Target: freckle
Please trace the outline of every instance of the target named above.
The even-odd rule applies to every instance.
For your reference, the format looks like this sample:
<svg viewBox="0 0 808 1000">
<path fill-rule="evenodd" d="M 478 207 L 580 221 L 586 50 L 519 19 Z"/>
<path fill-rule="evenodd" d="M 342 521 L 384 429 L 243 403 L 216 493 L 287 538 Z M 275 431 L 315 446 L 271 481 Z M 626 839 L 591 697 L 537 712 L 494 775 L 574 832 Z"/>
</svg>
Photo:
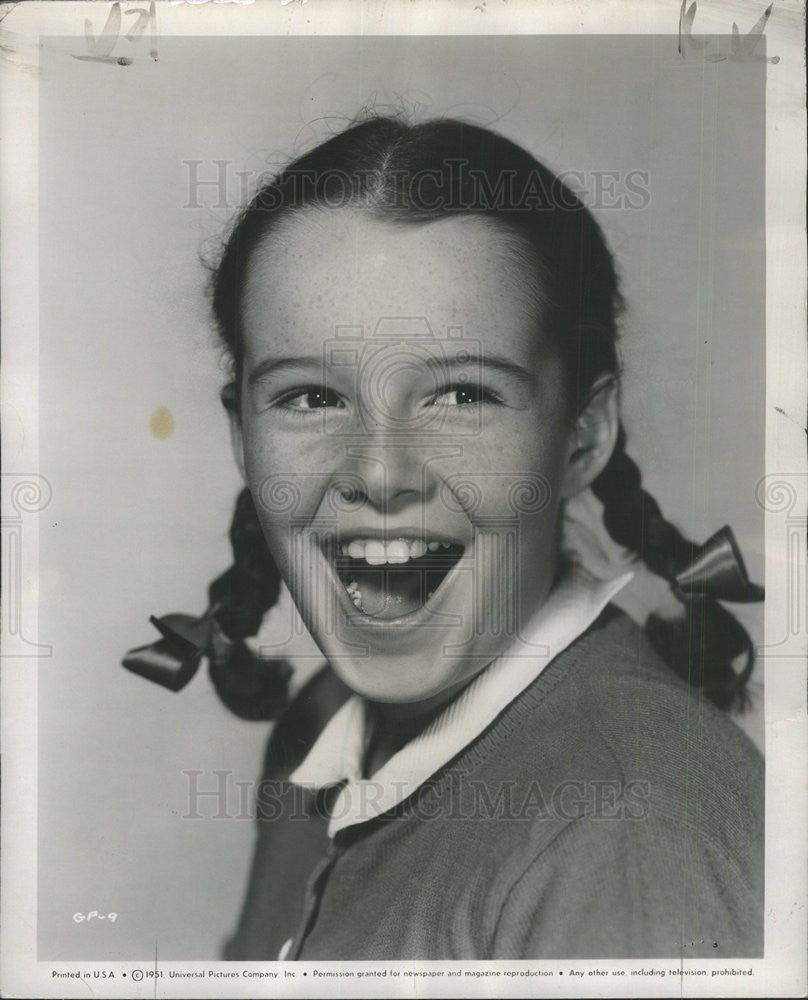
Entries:
<svg viewBox="0 0 808 1000">
<path fill-rule="evenodd" d="M 149 430 L 153 437 L 163 440 L 169 437 L 173 434 L 175 427 L 173 415 L 168 407 L 163 406 L 156 409 L 152 412 L 149 422 Z"/>
</svg>

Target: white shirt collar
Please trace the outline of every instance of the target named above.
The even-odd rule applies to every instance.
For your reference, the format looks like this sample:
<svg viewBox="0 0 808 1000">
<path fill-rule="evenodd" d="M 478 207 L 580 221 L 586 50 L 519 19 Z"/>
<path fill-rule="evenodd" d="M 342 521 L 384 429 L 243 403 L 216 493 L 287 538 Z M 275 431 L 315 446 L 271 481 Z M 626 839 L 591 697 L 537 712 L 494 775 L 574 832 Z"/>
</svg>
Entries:
<svg viewBox="0 0 808 1000">
<path fill-rule="evenodd" d="M 365 703 L 355 694 L 335 713 L 301 765 L 290 776 L 291 782 L 314 790 L 346 781 L 333 806 L 328 831 L 330 838 L 343 828 L 369 820 L 395 807 L 480 734 L 500 712 L 535 680 L 548 664 L 594 622 L 608 602 L 634 575 L 629 572 L 607 582 L 597 579 L 581 566 L 573 566 L 562 578 L 532 621 L 527 638 L 514 643 L 505 653 L 486 667 L 421 733 L 385 763 L 370 779 L 363 779 L 361 772 L 366 740 Z"/>
</svg>

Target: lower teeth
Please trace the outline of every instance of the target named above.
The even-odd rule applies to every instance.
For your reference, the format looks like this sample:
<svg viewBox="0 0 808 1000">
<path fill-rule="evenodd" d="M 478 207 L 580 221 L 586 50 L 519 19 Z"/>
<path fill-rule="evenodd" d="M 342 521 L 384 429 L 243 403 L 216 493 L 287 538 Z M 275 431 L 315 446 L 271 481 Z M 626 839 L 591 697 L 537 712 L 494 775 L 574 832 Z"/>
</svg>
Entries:
<svg viewBox="0 0 808 1000">
<path fill-rule="evenodd" d="M 362 610 L 362 599 L 361 592 L 356 581 L 351 581 L 346 588 L 350 598 L 357 609 Z"/>
</svg>

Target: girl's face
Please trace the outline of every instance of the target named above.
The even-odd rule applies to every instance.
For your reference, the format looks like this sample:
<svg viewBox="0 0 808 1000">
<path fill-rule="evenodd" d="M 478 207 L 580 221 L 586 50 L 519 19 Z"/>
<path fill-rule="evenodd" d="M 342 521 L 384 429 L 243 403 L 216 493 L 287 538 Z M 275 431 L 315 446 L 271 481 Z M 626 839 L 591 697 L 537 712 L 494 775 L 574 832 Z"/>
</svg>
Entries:
<svg viewBox="0 0 808 1000">
<path fill-rule="evenodd" d="M 236 452 L 271 551 L 308 628 L 336 672 L 355 691 L 374 701 L 427 704 L 447 698 L 520 636 L 549 591 L 556 571 L 560 501 L 580 489 L 574 419 L 564 395 L 561 365 L 542 336 L 535 273 L 498 228 L 479 218 L 453 218 L 425 225 L 391 224 L 342 208 L 330 211 L 306 210 L 287 218 L 251 259 L 242 301 L 245 350 L 240 420 L 233 421 Z"/>
</svg>

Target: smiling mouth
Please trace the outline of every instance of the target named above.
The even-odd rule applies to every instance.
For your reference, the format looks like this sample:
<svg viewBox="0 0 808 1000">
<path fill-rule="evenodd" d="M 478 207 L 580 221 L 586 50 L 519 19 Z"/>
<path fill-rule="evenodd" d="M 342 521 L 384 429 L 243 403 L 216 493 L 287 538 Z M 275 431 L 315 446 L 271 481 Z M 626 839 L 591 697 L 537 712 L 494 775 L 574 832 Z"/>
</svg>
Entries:
<svg viewBox="0 0 808 1000">
<path fill-rule="evenodd" d="M 386 540 L 357 537 L 343 540 L 338 544 L 335 564 L 338 576 L 355 608 L 364 615 L 380 620 L 391 620 L 407 616 L 421 609 L 440 587 L 451 570 L 463 556 L 464 548 L 461 544 L 425 538 L 398 538 Z"/>
</svg>

